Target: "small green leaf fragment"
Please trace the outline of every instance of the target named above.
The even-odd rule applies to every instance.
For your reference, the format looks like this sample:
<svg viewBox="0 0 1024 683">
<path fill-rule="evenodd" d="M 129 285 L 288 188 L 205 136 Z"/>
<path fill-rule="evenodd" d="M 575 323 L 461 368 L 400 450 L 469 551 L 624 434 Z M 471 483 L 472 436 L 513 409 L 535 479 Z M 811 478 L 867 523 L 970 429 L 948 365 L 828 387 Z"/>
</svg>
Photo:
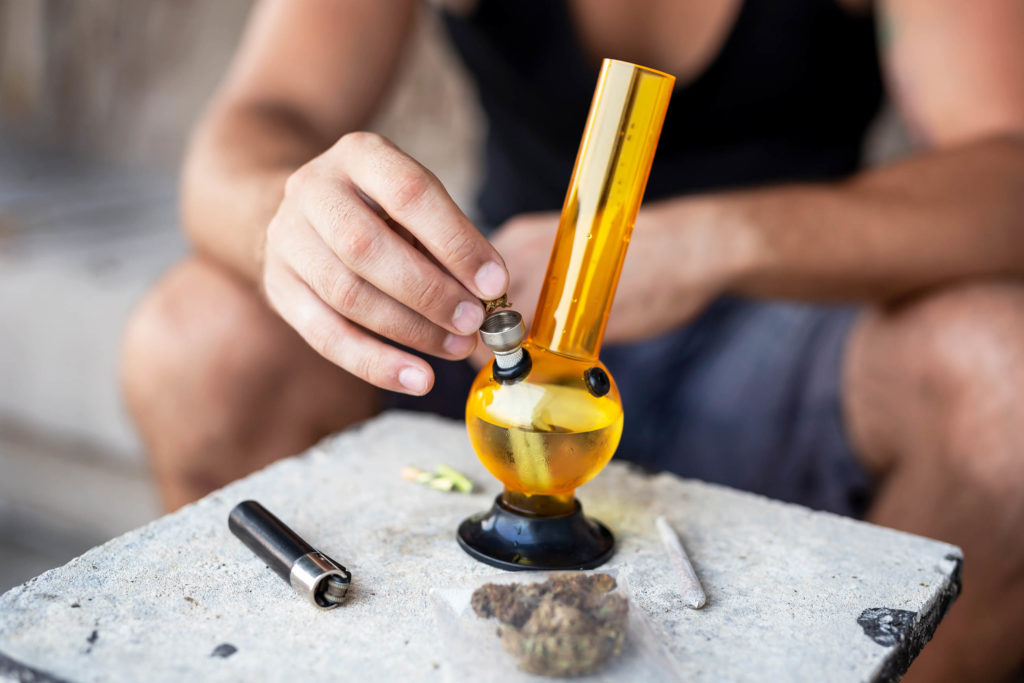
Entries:
<svg viewBox="0 0 1024 683">
<path fill-rule="evenodd" d="M 437 490 L 446 492 L 457 491 L 463 493 L 471 493 L 474 488 L 473 482 L 467 477 L 453 468 L 442 464 L 437 467 L 435 472 L 429 472 L 414 466 L 403 467 L 401 473 L 403 479 Z"/>
<path fill-rule="evenodd" d="M 450 491 L 453 489 L 454 485 L 452 481 L 441 477 L 436 477 L 427 482 L 427 486 L 436 490 L 445 491 Z"/>
<path fill-rule="evenodd" d="M 436 470 L 439 476 L 451 481 L 455 489 L 462 493 L 470 493 L 474 490 L 474 485 L 472 481 L 462 473 L 447 465 L 443 464 L 437 466 Z"/>
</svg>

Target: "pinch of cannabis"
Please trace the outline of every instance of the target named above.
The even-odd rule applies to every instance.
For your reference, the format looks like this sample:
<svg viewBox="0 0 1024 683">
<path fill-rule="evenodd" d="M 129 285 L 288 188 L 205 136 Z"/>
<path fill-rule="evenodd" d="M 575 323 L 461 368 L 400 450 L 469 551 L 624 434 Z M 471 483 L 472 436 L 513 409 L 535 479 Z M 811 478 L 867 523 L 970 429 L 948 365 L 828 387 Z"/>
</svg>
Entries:
<svg viewBox="0 0 1024 683">
<path fill-rule="evenodd" d="M 620 652 L 625 637 L 628 603 L 625 597 L 610 592 L 616 587 L 615 579 L 607 574 L 569 574 L 555 577 L 542 583 L 523 585 L 484 584 L 473 593 L 471 604 L 476 615 L 483 618 L 496 617 L 502 625 L 498 630 L 504 649 L 517 658 L 518 667 L 529 673 L 552 676 L 575 676 L 594 672 L 611 657 Z"/>
<path fill-rule="evenodd" d="M 485 307 L 485 313 L 487 315 L 500 308 L 509 308 L 511 305 L 507 298 L 507 294 L 503 294 L 499 298 L 491 300 L 481 300 Z"/>
</svg>

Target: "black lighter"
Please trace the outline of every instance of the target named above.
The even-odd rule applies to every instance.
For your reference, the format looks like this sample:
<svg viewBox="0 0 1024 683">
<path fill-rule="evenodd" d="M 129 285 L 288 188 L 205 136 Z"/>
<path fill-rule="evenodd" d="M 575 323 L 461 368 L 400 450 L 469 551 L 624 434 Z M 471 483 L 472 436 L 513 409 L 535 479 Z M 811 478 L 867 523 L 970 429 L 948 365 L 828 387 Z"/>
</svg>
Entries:
<svg viewBox="0 0 1024 683">
<path fill-rule="evenodd" d="M 260 504 L 251 499 L 237 504 L 229 515 L 228 524 L 231 532 L 300 594 L 319 608 L 325 610 L 333 609 L 343 602 L 351 582 L 351 573 L 343 566 L 314 548 Z"/>
</svg>

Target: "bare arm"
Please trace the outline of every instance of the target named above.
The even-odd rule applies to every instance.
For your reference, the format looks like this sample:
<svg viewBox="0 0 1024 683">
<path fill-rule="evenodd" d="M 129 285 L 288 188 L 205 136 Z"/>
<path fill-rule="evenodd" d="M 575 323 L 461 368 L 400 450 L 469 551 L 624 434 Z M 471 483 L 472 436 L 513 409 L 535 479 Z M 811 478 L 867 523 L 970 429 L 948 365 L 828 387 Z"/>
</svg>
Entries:
<svg viewBox="0 0 1024 683">
<path fill-rule="evenodd" d="M 447 359 L 464 358 L 472 351 L 484 311 L 480 301 L 503 294 L 509 278 L 499 255 L 460 210 L 434 175 L 381 136 L 359 131 L 373 112 L 394 70 L 415 9 L 414 0 L 264 0 L 257 6 L 232 69 L 193 139 L 184 171 L 183 211 L 186 227 L 196 249 L 260 288 L 270 306 L 320 354 L 356 376 L 379 387 L 415 394 L 427 393 L 434 373 L 426 361 L 391 342 Z"/>
<path fill-rule="evenodd" d="M 892 301 L 914 293 L 964 278 L 1024 275 L 1024 137 L 1006 134 L 923 154 L 915 158 L 863 174 L 839 185 L 786 187 L 720 197 L 720 219 L 737 232 L 747 233 L 748 262 L 737 264 L 733 290 L 756 296 L 825 301 Z"/>
<path fill-rule="evenodd" d="M 281 202 L 287 177 L 346 133 L 366 125 L 392 77 L 411 24 L 415 3 L 405 0 L 374 2 L 319 0 L 266 0 L 256 5 L 228 75 L 193 134 L 185 162 L 182 181 L 182 211 L 186 232 L 195 247 L 255 284 L 260 278 L 265 230 Z"/>
<path fill-rule="evenodd" d="M 1024 5 L 1016 0 L 886 0 L 879 9 L 890 26 L 882 48 L 891 91 L 924 149 L 914 158 L 866 172 L 838 185 L 796 186 L 723 197 L 722 218 L 761 243 L 736 285 L 740 290 L 754 295 L 802 298 L 886 301 L 961 278 L 1024 274 L 1024 39 Z"/>
</svg>

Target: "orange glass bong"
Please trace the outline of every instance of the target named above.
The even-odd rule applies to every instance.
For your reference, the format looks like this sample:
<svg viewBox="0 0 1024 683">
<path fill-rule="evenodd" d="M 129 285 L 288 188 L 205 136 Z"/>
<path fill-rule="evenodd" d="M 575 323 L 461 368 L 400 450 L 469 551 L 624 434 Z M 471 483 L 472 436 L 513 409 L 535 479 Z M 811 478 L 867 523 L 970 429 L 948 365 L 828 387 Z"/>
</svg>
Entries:
<svg viewBox="0 0 1024 683">
<path fill-rule="evenodd" d="M 617 387 L 598 356 L 613 297 L 650 169 L 675 79 L 666 73 L 607 58 L 603 63 L 562 212 L 550 261 L 530 334 L 525 341 L 521 314 L 506 309 L 489 315 L 481 328 L 481 339 L 496 355 L 480 372 L 471 388 L 465 413 L 470 440 L 480 460 L 506 487 L 490 510 L 467 518 L 458 529 L 458 543 L 474 558 L 505 569 L 556 569 L 596 567 L 612 555 L 615 538 L 601 522 L 585 517 L 573 491 L 597 475 L 613 456 L 623 429 L 623 411 Z"/>
</svg>

